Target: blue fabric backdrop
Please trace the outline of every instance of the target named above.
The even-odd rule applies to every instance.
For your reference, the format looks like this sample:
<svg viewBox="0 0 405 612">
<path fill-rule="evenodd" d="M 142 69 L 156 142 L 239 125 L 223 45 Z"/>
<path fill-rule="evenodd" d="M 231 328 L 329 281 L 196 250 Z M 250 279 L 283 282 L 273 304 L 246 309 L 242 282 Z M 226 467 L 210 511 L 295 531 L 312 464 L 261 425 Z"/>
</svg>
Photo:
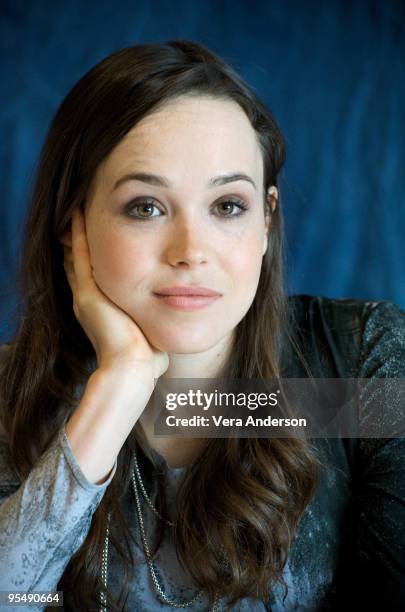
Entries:
<svg viewBox="0 0 405 612">
<path fill-rule="evenodd" d="M 50 119 L 65 94 L 82 74 L 110 52 L 137 42 L 162 41 L 175 38 L 190 38 L 207 45 L 235 66 L 272 110 L 286 138 L 288 157 L 281 184 L 286 220 L 288 251 L 288 291 L 343 297 L 392 300 L 405 307 L 405 174 L 405 70 L 405 5 L 402 0 L 318 1 L 281 0 L 248 2 L 235 0 L 177 1 L 104 2 L 71 0 L 67 2 L 2 0 L 1 7 L 0 42 L 1 46 L 0 143 L 1 198 L 0 245 L 0 341 L 6 341 L 14 330 L 15 274 L 20 250 L 21 229 L 32 186 L 36 162 Z"/>
</svg>

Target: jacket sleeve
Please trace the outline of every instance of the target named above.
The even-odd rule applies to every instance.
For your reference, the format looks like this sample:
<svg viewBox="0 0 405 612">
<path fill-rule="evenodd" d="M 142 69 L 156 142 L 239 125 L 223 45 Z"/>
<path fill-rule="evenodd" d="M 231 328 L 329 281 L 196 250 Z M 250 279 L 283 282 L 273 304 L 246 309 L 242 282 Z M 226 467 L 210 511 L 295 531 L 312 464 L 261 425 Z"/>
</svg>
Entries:
<svg viewBox="0 0 405 612">
<path fill-rule="evenodd" d="M 51 445 L 41 457 L 23 483 L 16 482 L 10 462 L 5 438 L 0 439 L 0 591 L 54 591 L 70 559 L 84 541 L 89 530 L 92 517 L 116 471 L 117 461 L 107 480 L 100 485 L 93 484 L 86 479 L 73 453 L 63 425 Z"/>
<path fill-rule="evenodd" d="M 360 609 L 405 610 L 405 439 L 403 433 L 405 405 L 405 313 L 397 306 L 389 302 L 368 303 L 369 310 L 364 323 L 358 377 L 369 379 L 370 387 L 365 386 L 360 408 L 360 432 L 362 422 L 367 424 L 363 431 L 375 431 L 374 437 L 359 439 L 359 458 L 355 481 L 355 504 L 357 508 L 357 530 L 356 554 L 352 574 L 352 590 Z M 394 431 L 396 437 L 383 437 L 386 431 Z"/>
</svg>

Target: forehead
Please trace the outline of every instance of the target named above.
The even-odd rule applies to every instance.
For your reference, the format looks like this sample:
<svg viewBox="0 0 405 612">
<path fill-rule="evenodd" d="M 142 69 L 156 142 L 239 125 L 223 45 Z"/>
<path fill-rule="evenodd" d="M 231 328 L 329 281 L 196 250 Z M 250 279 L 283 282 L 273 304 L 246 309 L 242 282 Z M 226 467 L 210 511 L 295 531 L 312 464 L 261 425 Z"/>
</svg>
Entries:
<svg viewBox="0 0 405 612">
<path fill-rule="evenodd" d="M 240 171 L 254 175 L 254 180 L 261 184 L 263 167 L 262 156 L 257 136 L 242 108 L 233 101 L 194 96 L 177 99 L 166 104 L 161 108 L 141 120 L 135 127 L 131 129 L 110 154 L 103 164 L 103 178 L 109 182 L 115 181 L 122 174 L 136 170 L 154 172 L 167 175 L 171 180 L 189 180 L 206 182 L 208 176 L 233 171 Z"/>
</svg>

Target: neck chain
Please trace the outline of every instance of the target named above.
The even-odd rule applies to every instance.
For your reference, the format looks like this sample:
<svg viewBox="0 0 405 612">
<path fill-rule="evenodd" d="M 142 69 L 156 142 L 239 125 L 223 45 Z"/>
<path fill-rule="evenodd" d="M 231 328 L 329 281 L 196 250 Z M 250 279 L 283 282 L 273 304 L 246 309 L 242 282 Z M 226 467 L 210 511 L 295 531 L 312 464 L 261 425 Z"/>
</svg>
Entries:
<svg viewBox="0 0 405 612">
<path fill-rule="evenodd" d="M 191 600 L 184 602 L 177 602 L 171 599 L 167 596 L 165 591 L 157 569 L 152 559 L 151 551 L 147 542 L 144 522 L 142 514 L 140 499 L 137 483 L 137 478 L 143 495 L 149 507 L 160 520 L 164 520 L 152 503 L 147 493 L 142 480 L 135 451 L 134 452 L 134 469 L 132 473 L 132 482 L 135 499 L 139 525 L 144 552 L 152 582 L 158 597 L 162 603 L 177 608 L 186 608 L 192 605 L 202 594 L 201 589 Z M 103 553 L 102 558 L 101 578 L 105 589 L 107 588 L 108 568 L 109 527 L 111 515 L 110 511 L 107 518 L 107 523 Z M 99 612 L 108 612 L 106 604 L 106 598 L 105 591 L 101 591 L 100 594 L 102 604 Z M 219 598 L 217 593 L 214 602 L 210 612 L 218 612 L 218 606 Z M 173 527 L 174 523 L 165 519 L 165 521 L 169 526 Z"/>
</svg>

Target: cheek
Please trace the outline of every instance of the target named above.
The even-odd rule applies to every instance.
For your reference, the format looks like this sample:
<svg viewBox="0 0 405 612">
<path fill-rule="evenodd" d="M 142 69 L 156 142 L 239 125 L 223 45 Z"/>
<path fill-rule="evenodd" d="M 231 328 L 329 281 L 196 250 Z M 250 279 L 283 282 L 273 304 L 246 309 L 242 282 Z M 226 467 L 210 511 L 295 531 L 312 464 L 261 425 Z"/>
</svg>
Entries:
<svg viewBox="0 0 405 612">
<path fill-rule="evenodd" d="M 112 298 L 120 298 L 130 291 L 133 296 L 133 291 L 148 274 L 152 266 L 152 261 L 150 250 L 143 248 L 142 243 L 134 241 L 132 237 L 127 237 L 122 233 L 118 236 L 114 231 L 100 233 L 92 244 L 91 251 L 91 256 L 94 278 L 101 289 Z"/>
<path fill-rule="evenodd" d="M 249 235 L 245 235 L 243 241 L 234 244 L 234 248 L 229 253 L 227 259 L 227 268 L 232 271 L 232 277 L 237 287 L 242 293 L 248 289 L 256 287 L 259 279 L 262 262 L 262 250 L 263 246 L 262 239 L 259 241 L 257 233 Z"/>
</svg>

